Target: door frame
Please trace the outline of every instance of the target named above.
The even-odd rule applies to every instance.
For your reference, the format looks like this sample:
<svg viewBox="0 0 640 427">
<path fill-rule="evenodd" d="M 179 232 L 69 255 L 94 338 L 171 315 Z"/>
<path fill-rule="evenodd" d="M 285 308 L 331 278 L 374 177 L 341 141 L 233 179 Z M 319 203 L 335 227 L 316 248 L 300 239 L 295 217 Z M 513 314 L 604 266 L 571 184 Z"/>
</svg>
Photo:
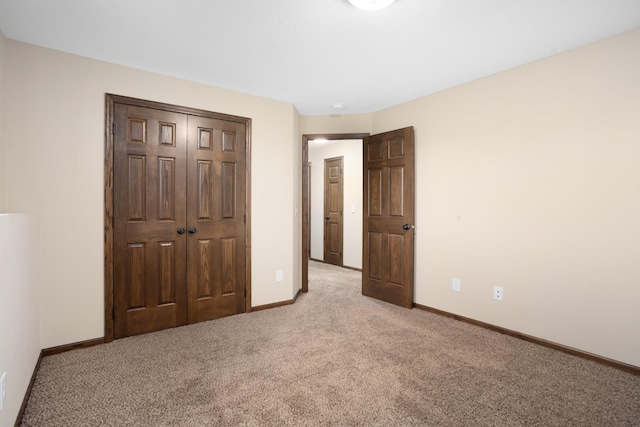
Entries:
<svg viewBox="0 0 640 427">
<path fill-rule="evenodd" d="M 150 101 L 106 93 L 105 98 L 105 137 L 104 202 L 104 317 L 105 321 L 104 336 L 104 342 L 112 342 L 114 338 L 114 199 L 114 144 L 115 104 L 118 103 L 161 110 L 234 122 L 244 124 L 246 129 L 246 189 L 245 204 L 246 208 L 245 229 L 245 257 L 246 261 L 245 274 L 245 312 L 251 312 L 251 126 L 252 122 L 250 118 L 235 116 L 192 108 Z"/>
<path fill-rule="evenodd" d="M 330 141 L 334 140 L 363 139 L 371 134 L 368 133 L 346 133 L 342 134 L 303 134 L 302 137 L 302 197 L 302 257 L 302 277 L 301 292 L 308 293 L 308 269 L 310 253 L 310 200 L 309 187 L 310 181 L 308 165 L 309 163 L 309 141 L 317 139 L 325 139 Z"/>
</svg>

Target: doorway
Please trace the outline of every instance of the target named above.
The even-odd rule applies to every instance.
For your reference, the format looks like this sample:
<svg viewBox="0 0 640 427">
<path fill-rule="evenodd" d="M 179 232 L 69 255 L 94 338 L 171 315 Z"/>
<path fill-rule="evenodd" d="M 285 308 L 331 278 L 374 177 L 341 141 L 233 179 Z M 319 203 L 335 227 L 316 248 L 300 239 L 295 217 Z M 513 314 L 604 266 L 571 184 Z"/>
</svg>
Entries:
<svg viewBox="0 0 640 427">
<path fill-rule="evenodd" d="M 250 175 L 250 119 L 107 94 L 105 168 L 105 341 L 250 311 Z"/>
<path fill-rule="evenodd" d="M 363 186 L 362 221 L 362 294 L 368 296 L 408 308 L 413 308 L 415 250 L 414 249 L 415 225 L 415 177 L 414 130 L 412 126 L 371 136 L 367 134 L 347 135 L 303 135 L 302 159 L 303 163 L 302 184 L 303 223 L 302 238 L 302 292 L 308 292 L 310 254 L 308 250 L 310 237 L 309 212 L 310 201 L 309 180 L 309 142 L 316 139 L 334 140 L 350 138 L 361 138 L 363 169 L 361 177 Z"/>
<path fill-rule="evenodd" d="M 302 292 L 308 292 L 309 258 L 320 258 L 317 256 L 312 257 L 311 224 L 311 181 L 309 164 L 310 160 L 309 154 L 311 141 L 322 140 L 328 141 L 329 143 L 342 140 L 361 140 L 369 134 L 363 133 L 353 133 L 351 134 L 311 134 L 303 135 L 302 140 L 302 159 L 303 163 L 302 172 L 302 246 L 303 250 L 302 259 Z M 347 205 L 347 209 L 350 213 L 353 209 L 353 215 L 357 215 L 360 210 L 361 206 L 355 206 Z M 324 220 L 324 216 L 321 211 L 320 216 L 316 214 L 312 215 L 317 219 Z M 314 172 L 324 174 L 323 168 L 316 167 Z M 319 192 L 314 189 L 314 195 L 317 198 Z M 362 179 L 362 172 L 359 170 L 360 183 Z M 360 151 L 362 148 L 362 142 L 360 142 Z M 356 243 L 361 244 L 361 241 Z"/>
</svg>

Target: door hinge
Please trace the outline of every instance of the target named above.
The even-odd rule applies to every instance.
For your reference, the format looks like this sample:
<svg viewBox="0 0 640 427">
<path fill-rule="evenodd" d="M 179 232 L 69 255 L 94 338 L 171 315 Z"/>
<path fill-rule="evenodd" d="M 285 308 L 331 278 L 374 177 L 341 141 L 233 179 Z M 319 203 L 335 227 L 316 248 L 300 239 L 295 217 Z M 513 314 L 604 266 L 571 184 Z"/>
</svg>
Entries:
<svg viewBox="0 0 640 427">
<path fill-rule="evenodd" d="M 244 214 L 243 219 L 245 225 L 246 223 L 246 214 Z"/>
<path fill-rule="evenodd" d="M 112 133 L 114 136 L 116 129 L 116 125 L 114 121 L 112 124 Z"/>
</svg>

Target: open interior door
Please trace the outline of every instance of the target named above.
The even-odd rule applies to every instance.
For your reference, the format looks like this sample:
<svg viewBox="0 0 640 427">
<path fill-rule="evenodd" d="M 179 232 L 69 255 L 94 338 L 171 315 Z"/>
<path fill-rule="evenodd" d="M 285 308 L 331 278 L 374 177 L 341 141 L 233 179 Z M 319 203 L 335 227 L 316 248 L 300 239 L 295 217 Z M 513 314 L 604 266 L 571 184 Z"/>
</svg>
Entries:
<svg viewBox="0 0 640 427">
<path fill-rule="evenodd" d="M 414 134 L 413 126 L 364 138 L 363 152 L 363 255 L 362 294 L 408 308 L 413 308 L 414 258 Z"/>
</svg>

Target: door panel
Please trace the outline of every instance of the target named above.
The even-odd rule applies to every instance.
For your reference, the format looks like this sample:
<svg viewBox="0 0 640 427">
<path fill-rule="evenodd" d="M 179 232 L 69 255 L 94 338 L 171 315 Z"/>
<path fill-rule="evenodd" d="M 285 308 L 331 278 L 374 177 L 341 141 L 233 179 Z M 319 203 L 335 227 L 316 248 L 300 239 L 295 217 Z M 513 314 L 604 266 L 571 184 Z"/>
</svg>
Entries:
<svg viewBox="0 0 640 427">
<path fill-rule="evenodd" d="M 186 223 L 185 195 L 184 190 L 186 183 L 186 148 L 187 126 L 186 116 L 180 114 L 139 107 L 115 104 L 114 156 L 114 275 L 114 291 L 115 337 L 119 338 L 186 324 L 186 291 L 176 281 L 186 274 L 186 236 L 179 235 L 175 230 Z"/>
<path fill-rule="evenodd" d="M 189 147 L 187 173 L 188 188 L 187 199 L 188 225 L 193 228 L 193 233 L 189 230 L 187 257 L 187 278 L 188 322 L 193 323 L 245 312 L 246 261 L 244 255 L 245 228 L 246 164 L 246 124 L 195 116 L 189 116 L 189 138 L 199 142 Z"/>
<path fill-rule="evenodd" d="M 335 157 L 337 158 L 325 159 L 324 208 L 325 219 L 324 224 L 324 261 L 336 265 L 343 266 L 343 202 L 343 157 Z"/>
<path fill-rule="evenodd" d="M 159 295 L 159 305 L 169 304 L 175 301 L 176 284 L 175 261 L 176 263 L 175 242 L 160 242 L 158 247 L 159 253 L 159 277 L 158 281 Z"/>
<path fill-rule="evenodd" d="M 363 150 L 364 160 L 364 195 L 363 247 L 363 275 L 362 294 L 406 307 L 411 309 L 413 302 L 414 253 L 414 148 L 413 127 L 365 137 Z"/>
</svg>

